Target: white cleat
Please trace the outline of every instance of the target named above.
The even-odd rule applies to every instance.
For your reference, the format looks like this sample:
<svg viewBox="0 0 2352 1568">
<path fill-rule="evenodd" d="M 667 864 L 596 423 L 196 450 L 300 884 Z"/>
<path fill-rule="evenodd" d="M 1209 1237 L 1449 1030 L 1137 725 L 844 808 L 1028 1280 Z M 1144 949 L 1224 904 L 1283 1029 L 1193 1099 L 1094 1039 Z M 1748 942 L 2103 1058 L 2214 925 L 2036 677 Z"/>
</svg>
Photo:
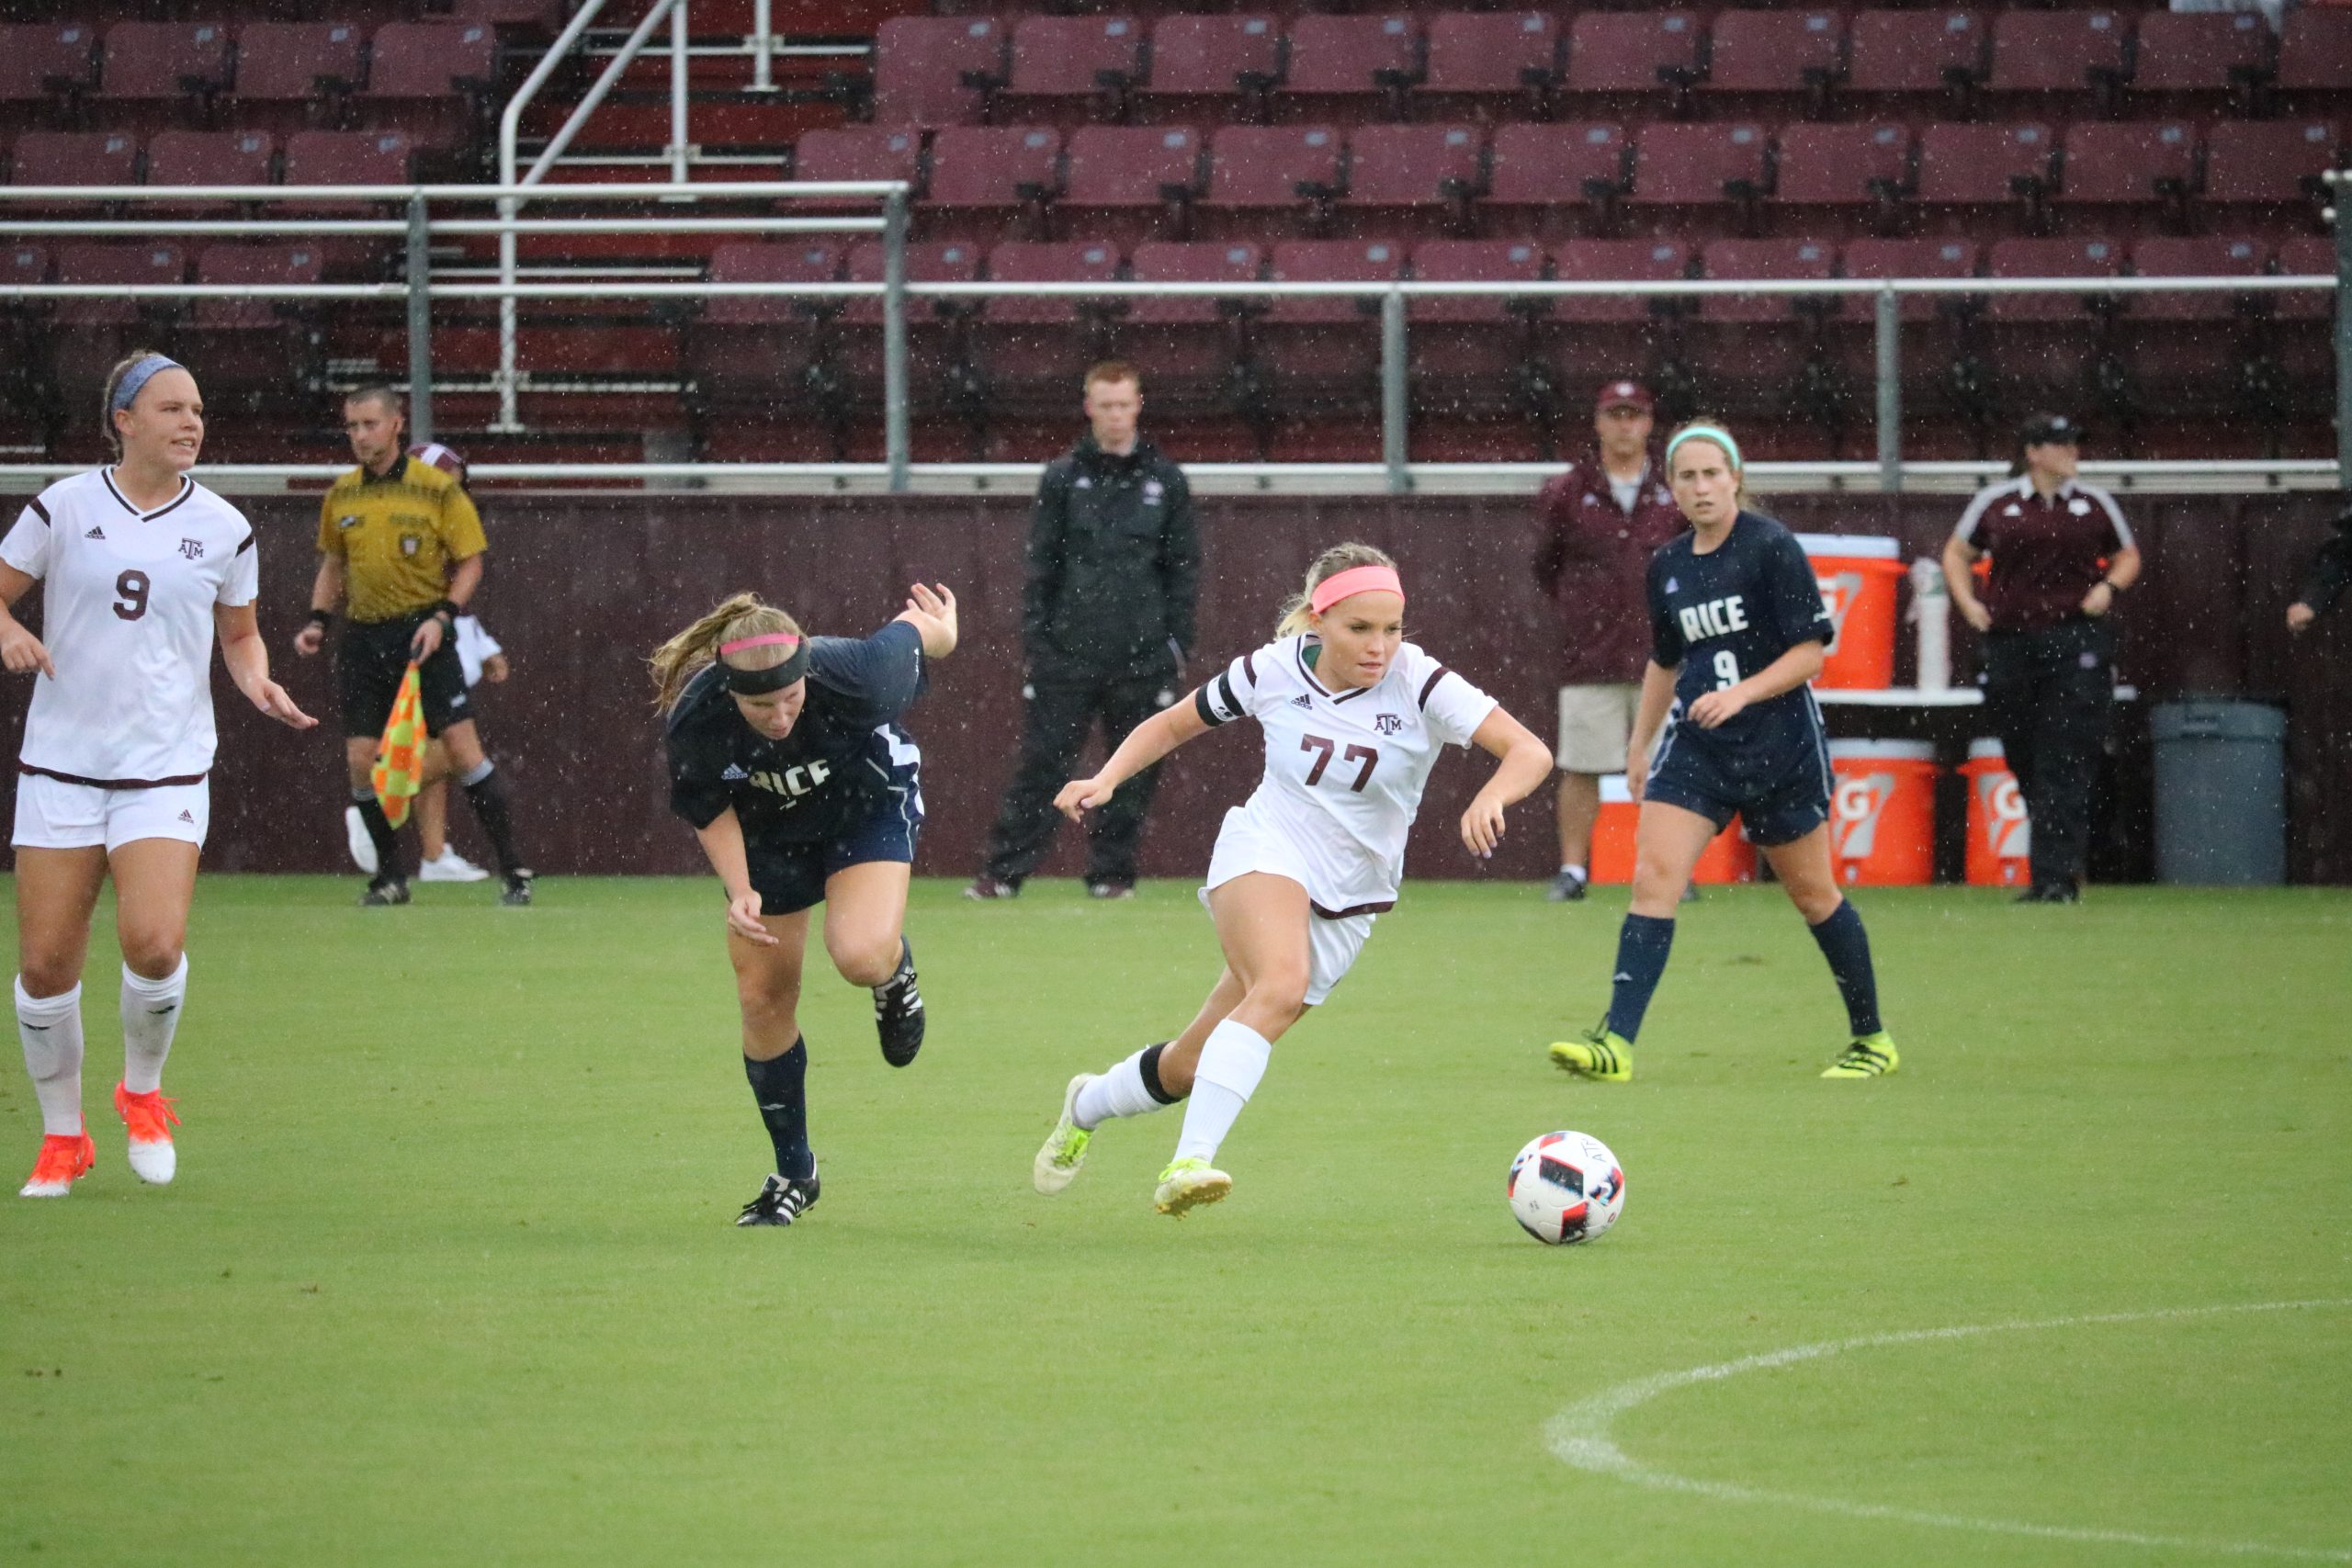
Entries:
<svg viewBox="0 0 2352 1568">
<path fill-rule="evenodd" d="M 1035 1190 L 1044 1195 L 1057 1195 L 1069 1185 L 1081 1168 L 1093 1132 L 1077 1127 L 1074 1121 L 1075 1100 L 1085 1086 L 1095 1080 L 1095 1075 L 1080 1073 L 1069 1081 L 1057 1123 L 1036 1156 L 1032 1170 Z"/>
<path fill-rule="evenodd" d="M 1231 1177 L 1195 1156 L 1175 1160 L 1164 1170 L 1155 1194 L 1155 1207 L 1159 1213 L 1180 1218 L 1192 1208 L 1216 1202 L 1228 1195 L 1232 1186 Z"/>
<path fill-rule="evenodd" d="M 379 871 L 379 860 L 374 844 L 368 834 L 358 806 L 347 806 L 345 815 L 347 846 L 351 859 L 361 871 L 372 876 Z"/>
<path fill-rule="evenodd" d="M 446 847 L 439 859 L 424 861 L 420 866 L 419 880 L 424 882 L 447 883 L 471 883 L 488 879 L 491 874 L 489 871 L 466 860 L 452 848 Z"/>
</svg>

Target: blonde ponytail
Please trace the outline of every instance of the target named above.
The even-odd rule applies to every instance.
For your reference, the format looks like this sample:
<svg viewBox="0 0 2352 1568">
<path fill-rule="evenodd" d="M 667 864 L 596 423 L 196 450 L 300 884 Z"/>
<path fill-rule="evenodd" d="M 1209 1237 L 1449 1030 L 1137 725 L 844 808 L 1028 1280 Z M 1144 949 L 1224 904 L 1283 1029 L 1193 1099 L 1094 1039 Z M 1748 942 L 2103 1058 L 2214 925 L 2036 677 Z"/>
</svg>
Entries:
<svg viewBox="0 0 2352 1568">
<path fill-rule="evenodd" d="M 1274 635 L 1277 639 L 1310 630 L 1311 596 L 1316 587 L 1339 573 L 1363 566 L 1396 568 L 1396 561 L 1384 551 L 1365 544 L 1351 542 L 1331 547 L 1318 556 L 1306 573 L 1303 589 L 1283 603 Z"/>
<path fill-rule="evenodd" d="M 650 674 L 657 689 L 655 706 L 664 712 L 674 706 L 688 682 L 699 671 L 718 659 L 718 648 L 724 642 L 778 633 L 802 635 L 802 629 L 791 615 L 763 603 L 754 592 L 736 592 L 655 650 L 648 661 Z M 793 656 L 792 650 L 779 644 L 742 650 L 728 660 L 730 667 L 750 671 L 773 668 Z"/>
</svg>

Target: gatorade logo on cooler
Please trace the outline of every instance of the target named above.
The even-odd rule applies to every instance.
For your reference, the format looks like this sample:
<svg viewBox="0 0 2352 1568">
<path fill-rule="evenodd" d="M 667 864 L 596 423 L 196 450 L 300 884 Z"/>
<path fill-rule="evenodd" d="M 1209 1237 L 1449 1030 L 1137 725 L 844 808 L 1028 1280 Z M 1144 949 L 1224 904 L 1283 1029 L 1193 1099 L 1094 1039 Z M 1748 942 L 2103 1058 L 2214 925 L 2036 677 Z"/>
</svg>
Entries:
<svg viewBox="0 0 2352 1568">
<path fill-rule="evenodd" d="M 1847 774 L 1839 779 L 1834 795 L 1831 829 L 1833 858 L 1842 863 L 1843 879 L 1852 882 L 1858 874 L 1858 863 L 1868 861 L 1875 849 L 1879 822 L 1896 787 L 1892 773 Z"/>
<path fill-rule="evenodd" d="M 2006 771 L 1980 774 L 1973 782 L 1986 830 L 1987 847 L 1998 860 L 2024 862 L 2030 858 L 2030 823 L 2020 790 L 2013 773 Z"/>
<path fill-rule="evenodd" d="M 1841 571 L 1828 574 L 1816 573 L 1817 586 L 1832 621 L 1834 637 L 1842 642 L 1848 613 L 1863 589 L 1862 574 L 1857 571 Z"/>
</svg>

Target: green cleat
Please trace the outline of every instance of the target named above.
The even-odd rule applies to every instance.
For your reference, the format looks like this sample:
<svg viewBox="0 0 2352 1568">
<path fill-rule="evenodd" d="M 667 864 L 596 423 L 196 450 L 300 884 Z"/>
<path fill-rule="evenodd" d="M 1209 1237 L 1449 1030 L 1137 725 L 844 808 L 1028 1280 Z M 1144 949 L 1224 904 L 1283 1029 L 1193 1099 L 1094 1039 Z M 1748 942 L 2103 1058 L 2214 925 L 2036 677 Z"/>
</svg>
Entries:
<svg viewBox="0 0 2352 1568">
<path fill-rule="evenodd" d="M 1627 1082 L 1632 1076 L 1631 1043 L 1603 1027 L 1596 1028 L 1585 1040 L 1554 1043 L 1547 1053 L 1554 1064 L 1573 1075 L 1610 1082 Z"/>
<path fill-rule="evenodd" d="M 1155 1195 L 1155 1207 L 1159 1213 L 1180 1218 L 1191 1208 L 1221 1201 L 1231 1190 L 1231 1177 L 1210 1167 L 1206 1160 L 1197 1157 L 1177 1158 L 1163 1170 Z"/>
<path fill-rule="evenodd" d="M 1094 1079 L 1094 1075 L 1080 1073 L 1069 1081 L 1057 1122 L 1035 1156 L 1033 1168 L 1033 1182 L 1038 1193 L 1054 1196 L 1065 1189 L 1082 1167 L 1092 1131 L 1077 1127 L 1073 1120 L 1075 1100 L 1083 1088 Z"/>
<path fill-rule="evenodd" d="M 1826 1079 L 1852 1079 L 1882 1077 L 1896 1072 L 1899 1066 L 1899 1055 L 1890 1034 L 1883 1030 L 1872 1034 L 1855 1039 L 1845 1051 L 1820 1077 Z"/>
</svg>

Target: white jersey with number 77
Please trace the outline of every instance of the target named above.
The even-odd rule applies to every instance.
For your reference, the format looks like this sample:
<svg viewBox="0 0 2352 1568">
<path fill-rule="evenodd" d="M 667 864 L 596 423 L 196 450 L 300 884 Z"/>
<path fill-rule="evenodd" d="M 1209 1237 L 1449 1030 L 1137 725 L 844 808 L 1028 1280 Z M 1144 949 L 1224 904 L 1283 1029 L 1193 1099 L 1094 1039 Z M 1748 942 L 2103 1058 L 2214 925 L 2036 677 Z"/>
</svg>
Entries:
<svg viewBox="0 0 2352 1568">
<path fill-rule="evenodd" d="M 1498 701 L 1410 642 L 1403 643 L 1379 683 L 1364 688 L 1328 688 L 1313 671 L 1320 640 L 1306 633 L 1279 639 L 1238 659 L 1202 688 L 1195 705 L 1212 727 L 1246 716 L 1259 720 L 1265 741 L 1265 774 L 1243 808 L 1259 826 L 1299 849 L 1307 872 L 1309 899 L 1326 915 L 1384 908 L 1398 897 L 1407 839 L 1438 752 L 1444 744 L 1467 745 Z"/>
</svg>

